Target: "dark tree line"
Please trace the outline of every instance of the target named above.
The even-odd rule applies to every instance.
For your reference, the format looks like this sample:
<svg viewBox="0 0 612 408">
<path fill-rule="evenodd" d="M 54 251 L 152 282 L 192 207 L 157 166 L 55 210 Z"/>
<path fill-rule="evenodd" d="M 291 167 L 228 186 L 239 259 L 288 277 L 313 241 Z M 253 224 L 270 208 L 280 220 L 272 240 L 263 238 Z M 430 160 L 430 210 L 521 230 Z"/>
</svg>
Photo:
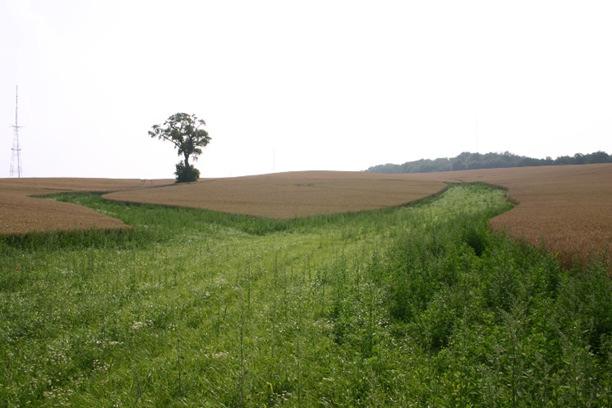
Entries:
<svg viewBox="0 0 612 408">
<path fill-rule="evenodd" d="M 478 169 L 552 165 L 588 164 L 601 163 L 612 163 L 612 156 L 602 151 L 598 151 L 590 154 L 584 154 L 578 153 L 573 156 L 560 156 L 555 159 L 548 157 L 544 159 L 539 159 L 516 155 L 508 152 L 500 153 L 476 153 L 464 152 L 455 157 L 451 158 L 424 159 L 400 164 L 384 164 L 371 167 L 367 169 L 368 172 L 387 173 L 415 173 L 444 171 Z"/>
</svg>

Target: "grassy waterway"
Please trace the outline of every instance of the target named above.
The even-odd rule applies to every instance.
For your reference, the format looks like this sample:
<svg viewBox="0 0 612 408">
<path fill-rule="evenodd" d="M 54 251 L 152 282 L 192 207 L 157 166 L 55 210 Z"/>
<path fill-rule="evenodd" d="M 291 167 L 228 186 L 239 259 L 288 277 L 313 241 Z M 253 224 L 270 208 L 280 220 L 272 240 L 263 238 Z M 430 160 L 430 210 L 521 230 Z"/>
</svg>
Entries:
<svg viewBox="0 0 612 408">
<path fill-rule="evenodd" d="M 78 194 L 62 195 L 58 199 L 85 204 L 134 226 L 130 232 L 50 234 L 0 238 L 0 406 L 206 406 L 217 407 L 316 406 L 419 407 L 612 406 L 612 285 L 604 265 L 593 265 L 583 271 L 563 271 L 551 256 L 488 231 L 487 220 L 510 207 L 502 191 L 479 185 L 453 186 L 437 198 L 403 208 L 284 221 L 274 221 L 205 211 L 107 202 L 94 195 Z"/>
</svg>

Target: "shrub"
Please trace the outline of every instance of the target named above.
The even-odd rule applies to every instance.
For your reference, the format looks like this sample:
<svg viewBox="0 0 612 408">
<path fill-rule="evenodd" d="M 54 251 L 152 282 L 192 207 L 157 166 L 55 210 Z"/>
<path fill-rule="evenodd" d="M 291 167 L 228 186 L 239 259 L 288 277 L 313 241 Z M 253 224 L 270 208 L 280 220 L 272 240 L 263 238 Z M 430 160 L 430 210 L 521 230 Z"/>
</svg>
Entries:
<svg viewBox="0 0 612 408">
<path fill-rule="evenodd" d="M 184 162 L 180 162 L 176 165 L 176 169 L 175 173 L 177 182 L 192 182 L 198 180 L 200 174 L 199 170 L 192 165 L 185 166 Z"/>
</svg>

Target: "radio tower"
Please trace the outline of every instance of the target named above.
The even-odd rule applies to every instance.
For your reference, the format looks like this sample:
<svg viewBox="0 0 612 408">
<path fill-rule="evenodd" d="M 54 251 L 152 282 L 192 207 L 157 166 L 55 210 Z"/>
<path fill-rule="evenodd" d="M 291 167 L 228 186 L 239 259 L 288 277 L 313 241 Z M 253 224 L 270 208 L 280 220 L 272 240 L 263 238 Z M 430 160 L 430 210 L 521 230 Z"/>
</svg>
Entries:
<svg viewBox="0 0 612 408">
<path fill-rule="evenodd" d="M 14 129 L 14 135 L 13 142 L 11 150 L 12 151 L 10 167 L 10 176 L 14 176 L 16 174 L 18 178 L 21 178 L 22 173 L 21 160 L 21 150 L 19 136 L 19 130 L 22 126 L 19 125 L 18 120 L 18 86 L 16 86 L 16 95 L 15 120 L 14 125 L 10 126 Z"/>
</svg>

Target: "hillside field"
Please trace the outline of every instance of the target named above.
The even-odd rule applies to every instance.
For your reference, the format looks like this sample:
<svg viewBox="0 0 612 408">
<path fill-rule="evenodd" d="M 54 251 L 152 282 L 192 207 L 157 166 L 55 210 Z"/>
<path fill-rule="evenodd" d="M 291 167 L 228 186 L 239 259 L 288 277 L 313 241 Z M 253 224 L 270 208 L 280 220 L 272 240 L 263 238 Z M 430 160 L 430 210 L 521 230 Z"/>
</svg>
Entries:
<svg viewBox="0 0 612 408">
<path fill-rule="evenodd" d="M 546 406 L 599 407 L 612 405 L 612 283 L 603 264 L 595 263 L 572 272 L 562 268 L 556 259 L 540 249 L 513 241 L 488 229 L 489 219 L 510 209 L 505 191 L 478 184 L 463 184 L 415 205 L 351 213 L 278 220 L 195 209 L 107 201 L 96 194 L 66 193 L 54 197 L 62 202 L 82 205 L 131 225 L 129 230 L 64 232 L 0 237 L 0 406 L 135 406 L 296 407 Z"/>
<path fill-rule="evenodd" d="M 35 196 L 43 196 L 59 192 L 76 191 L 104 192 L 131 189 L 145 188 L 167 184 L 173 182 L 168 180 L 145 181 L 139 180 L 40 178 L 0 179 L 0 235 L 35 233 L 54 231 L 103 229 L 122 229 L 128 227 L 119 220 L 102 214 L 82 206 L 39 198 Z"/>
<path fill-rule="evenodd" d="M 279 219 L 288 219 L 323 214 L 351 212 L 397 206 L 429 196 L 443 189 L 446 185 L 440 180 L 430 180 L 402 175 L 387 175 L 358 172 L 311 171 L 313 172 L 294 172 L 230 178 L 202 180 L 196 183 L 169 186 L 152 190 L 124 191 L 107 194 L 103 198 L 117 201 L 138 202 L 196 208 L 203 208 L 218 211 Z"/>
<path fill-rule="evenodd" d="M 612 266 L 612 164 L 550 166 L 413 174 L 381 174 L 350 172 L 299 172 L 224 179 L 208 180 L 193 184 L 111 193 L 103 197 L 113 200 L 183 206 L 274 218 L 289 218 L 396 206 L 423 198 L 440 190 L 447 182 L 484 182 L 505 187 L 516 205 L 513 209 L 493 219 L 491 224 L 495 229 L 505 231 L 514 237 L 548 249 L 556 253 L 568 264 L 572 261 L 584 262 L 594 256 L 607 258 Z"/>
<path fill-rule="evenodd" d="M 361 172 L 298 172 L 219 179 L 208 179 L 184 185 L 173 185 L 172 180 L 54 179 L 0 179 L 0 234 L 21 234 L 35 232 L 100 229 L 124 229 L 129 227 L 119 220 L 77 205 L 32 197 L 65 191 L 86 191 L 107 192 L 106 199 L 198 208 L 270 218 L 283 219 L 393 207 L 420 200 L 442 190 L 448 182 L 485 182 L 507 188 L 510 198 L 518 205 L 490 221 L 492 227 L 537 246 L 543 246 L 556 254 L 568 265 L 577 262 L 583 263 L 594 257 L 606 258 L 612 266 L 612 164 L 587 165 L 547 166 L 446 172 L 419 174 L 376 174 Z"/>
<path fill-rule="evenodd" d="M 510 197 L 517 205 L 511 210 L 493 218 L 491 225 L 494 229 L 507 232 L 512 236 L 538 246 L 542 246 L 559 255 L 567 266 L 573 261 L 584 262 L 594 256 L 607 258 L 612 273 L 612 164 L 595 164 L 589 165 L 548 166 L 438 173 L 433 173 L 432 177 L 439 180 L 462 182 L 484 182 L 501 186 L 507 189 Z"/>
<path fill-rule="evenodd" d="M 493 218 L 491 227 L 537 246 L 542 246 L 555 253 L 568 265 L 588 262 L 592 257 L 606 258 L 612 272 L 612 164 L 548 166 L 412 174 L 377 174 L 361 172 L 298 172 L 208 180 L 176 186 L 171 180 L 55 179 L 0 179 L 0 234 L 22 234 L 36 232 L 99 229 L 124 229 L 129 227 L 119 220 L 81 206 L 34 197 L 65 191 L 85 191 L 106 192 L 105 199 L 197 208 L 269 218 L 284 219 L 394 207 L 422 199 L 442 190 L 448 182 L 483 182 L 507 188 L 510 198 L 517 204 L 512 210 Z"/>
</svg>

